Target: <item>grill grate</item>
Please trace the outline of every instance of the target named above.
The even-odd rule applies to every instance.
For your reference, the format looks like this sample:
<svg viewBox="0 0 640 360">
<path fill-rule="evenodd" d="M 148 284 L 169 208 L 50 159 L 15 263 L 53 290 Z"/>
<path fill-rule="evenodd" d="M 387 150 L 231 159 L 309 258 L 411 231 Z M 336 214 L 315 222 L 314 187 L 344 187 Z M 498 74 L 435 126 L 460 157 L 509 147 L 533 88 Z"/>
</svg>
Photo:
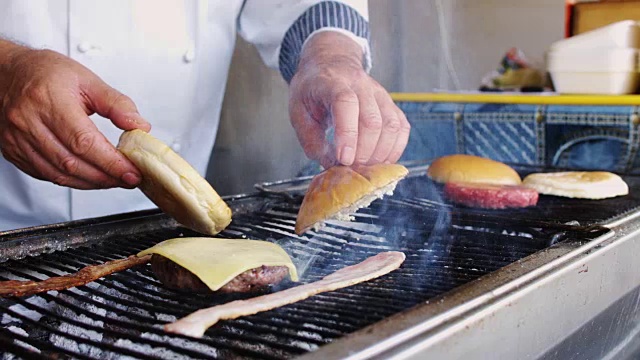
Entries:
<svg viewBox="0 0 640 360">
<path fill-rule="evenodd" d="M 422 178 L 411 178 L 402 183 L 394 196 L 376 203 L 358 213 L 353 223 L 332 222 L 324 230 L 299 237 L 292 234 L 300 198 L 261 194 L 238 198 L 229 202 L 235 209 L 234 222 L 218 236 L 231 238 L 244 237 L 274 241 L 286 249 L 295 261 L 304 282 L 314 281 L 345 266 L 358 262 L 381 251 L 394 250 L 404 251 L 408 258 L 400 269 L 384 277 L 334 292 L 321 294 L 300 302 L 267 312 L 219 323 L 208 330 L 202 340 L 165 334 L 160 326 L 201 308 L 244 297 L 240 295 L 185 295 L 163 288 L 147 265 L 114 274 L 77 288 L 20 298 L 0 299 L 0 344 L 9 359 L 14 354 L 21 357 L 94 358 L 173 358 L 178 357 L 236 359 L 278 359 L 295 357 L 408 308 L 443 295 L 448 291 L 559 242 L 588 241 L 608 231 L 600 226 L 585 227 L 517 218 L 455 208 L 439 201 L 438 190 Z M 166 225 L 166 219 L 159 226 L 138 226 L 134 232 L 131 219 L 81 225 L 6 235 L 0 242 L 26 246 L 30 238 L 60 240 L 79 232 L 92 239 L 84 245 L 20 260 L 10 260 L 0 264 L 0 280 L 19 279 L 36 280 L 76 271 L 85 266 L 125 257 L 172 237 L 198 235 L 180 227 Z M 288 281 L 278 287 L 292 286 Z M 558 213 L 557 219 L 570 213 Z"/>
</svg>

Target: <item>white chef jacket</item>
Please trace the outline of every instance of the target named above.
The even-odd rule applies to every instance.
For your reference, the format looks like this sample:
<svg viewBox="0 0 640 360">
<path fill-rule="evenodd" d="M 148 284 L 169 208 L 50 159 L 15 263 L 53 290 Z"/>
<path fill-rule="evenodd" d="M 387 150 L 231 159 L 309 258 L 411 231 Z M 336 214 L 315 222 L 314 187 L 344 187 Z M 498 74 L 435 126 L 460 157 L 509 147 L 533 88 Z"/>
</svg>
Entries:
<svg viewBox="0 0 640 360">
<path fill-rule="evenodd" d="M 0 37 L 36 48 L 48 48 L 66 55 L 88 67 L 110 85 L 132 98 L 143 117 L 152 124 L 152 134 L 169 145 L 204 176 L 218 127 L 220 110 L 235 40 L 236 32 L 256 46 L 267 66 L 280 70 L 286 80 L 290 80 L 295 70 L 299 53 L 306 39 L 319 31 L 331 30 L 344 32 L 362 45 L 369 60 L 367 0 L 336 1 L 286 0 L 1 0 L 0 5 Z M 153 204 L 138 189 L 75 190 L 32 178 L 0 157 L 0 231 L 153 208 Z M 92 119 L 111 142 L 116 145 L 121 132 L 109 120 L 93 115 Z"/>
</svg>

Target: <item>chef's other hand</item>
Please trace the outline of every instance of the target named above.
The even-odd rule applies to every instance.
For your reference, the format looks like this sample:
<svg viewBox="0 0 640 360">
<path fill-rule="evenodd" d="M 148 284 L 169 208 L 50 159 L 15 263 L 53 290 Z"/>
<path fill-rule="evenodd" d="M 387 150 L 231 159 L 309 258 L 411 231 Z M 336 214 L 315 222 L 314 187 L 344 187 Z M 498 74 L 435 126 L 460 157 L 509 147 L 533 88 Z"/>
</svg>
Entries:
<svg viewBox="0 0 640 360">
<path fill-rule="evenodd" d="M 127 97 L 109 86 L 96 75 L 76 61 L 53 51 L 28 49 L 6 41 L 0 40 L 0 137 L 0 149 L 4 157 L 26 173 L 36 178 L 69 187 L 80 189 L 95 189 L 117 187 L 131 188 L 139 184 L 141 175 L 136 167 L 109 142 L 88 116 L 95 113 L 111 120 L 121 130 L 141 129 L 149 132 L 150 126 L 139 114 L 134 103 Z"/>
<path fill-rule="evenodd" d="M 305 45 L 297 71 L 290 83 L 290 97 L 289 107 L 291 121 L 306 155 L 310 158 L 318 161 L 326 168 L 337 164 L 348 165 L 357 164 L 394 163 L 399 160 L 408 142 L 410 126 L 404 114 L 395 104 L 386 90 L 364 71 L 362 63 L 363 53 L 362 48 L 354 41 L 341 33 L 328 31 L 313 35 Z M 326 130 L 334 126 L 334 141 L 330 144 L 326 138 Z"/>
</svg>

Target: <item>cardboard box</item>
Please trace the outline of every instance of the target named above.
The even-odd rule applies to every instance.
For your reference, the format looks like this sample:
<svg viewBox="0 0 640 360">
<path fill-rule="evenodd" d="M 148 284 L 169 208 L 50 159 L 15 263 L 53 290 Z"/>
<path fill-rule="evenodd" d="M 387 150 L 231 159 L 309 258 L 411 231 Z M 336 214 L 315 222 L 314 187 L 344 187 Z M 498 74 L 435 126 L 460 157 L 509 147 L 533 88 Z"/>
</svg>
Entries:
<svg viewBox="0 0 640 360">
<path fill-rule="evenodd" d="M 570 32 L 569 36 L 577 35 L 598 28 L 623 20 L 633 20 L 640 21 L 640 0 L 602 0 L 598 1 L 578 2 L 567 6 L 567 11 L 571 11 L 571 15 L 568 20 L 569 24 Z"/>
</svg>

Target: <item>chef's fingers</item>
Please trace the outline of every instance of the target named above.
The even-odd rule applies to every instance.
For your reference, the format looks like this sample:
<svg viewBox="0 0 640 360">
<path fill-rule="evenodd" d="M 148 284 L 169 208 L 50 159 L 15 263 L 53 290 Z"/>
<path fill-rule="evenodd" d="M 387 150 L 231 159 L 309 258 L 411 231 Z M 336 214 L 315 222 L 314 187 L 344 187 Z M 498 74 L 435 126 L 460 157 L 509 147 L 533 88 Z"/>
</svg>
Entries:
<svg viewBox="0 0 640 360">
<path fill-rule="evenodd" d="M 88 103 L 87 106 L 92 110 L 104 117 L 111 120 L 114 125 L 123 130 L 127 130 L 140 129 L 147 132 L 151 129 L 151 125 L 140 115 L 134 102 L 127 96 L 121 93 L 98 78 L 97 78 L 84 88 L 85 99 Z"/>
<path fill-rule="evenodd" d="M 0 153 L 2 154 L 3 158 L 17 166 L 20 165 L 25 167 L 26 163 L 25 157 L 21 154 L 21 150 L 19 146 L 18 147 L 18 142 L 12 131 L 6 129 L 2 129 L 0 141 Z"/>
<path fill-rule="evenodd" d="M 339 165 L 339 163 L 333 154 L 334 153 L 327 153 L 318 160 L 321 166 L 325 169 L 327 169 L 334 166 Z"/>
<path fill-rule="evenodd" d="M 376 102 L 380 112 L 382 119 L 381 131 L 374 150 L 367 163 L 372 164 L 382 163 L 388 159 L 399 135 L 401 130 L 401 121 L 398 116 L 397 107 L 393 102 L 385 91 L 380 91 L 375 96 Z"/>
<path fill-rule="evenodd" d="M 20 137 L 14 137 L 16 145 L 19 149 L 20 155 L 12 159 L 13 164 L 17 166 L 20 170 L 33 177 L 40 180 L 49 181 L 61 186 L 69 187 L 86 190 L 91 189 L 95 189 L 95 185 L 78 178 L 64 174 L 52 165 L 43 157 L 39 151 L 32 147 L 30 143 Z"/>
<path fill-rule="evenodd" d="M 382 116 L 374 95 L 369 89 L 358 92 L 359 108 L 358 133 L 357 148 L 355 162 L 359 164 L 365 164 L 368 162 L 375 150 L 380 138 L 382 129 Z"/>
<path fill-rule="evenodd" d="M 108 175 L 83 159 L 70 152 L 51 131 L 41 123 L 32 124 L 30 131 L 30 136 L 27 137 L 32 147 L 38 151 L 42 156 L 47 161 L 63 174 L 73 178 L 80 177 L 89 184 L 92 184 L 94 189 L 115 187 L 121 185 L 121 181 Z"/>
<path fill-rule="evenodd" d="M 306 156 L 313 160 L 319 160 L 328 154 L 324 130 L 320 124 L 312 118 L 303 103 L 299 101 L 290 101 L 290 120 Z"/>
<path fill-rule="evenodd" d="M 408 143 L 411 129 L 411 126 L 405 115 L 403 111 L 396 107 L 397 111 L 397 115 L 400 120 L 400 130 L 397 137 L 394 145 L 386 161 L 390 163 L 396 163 L 401 157 Z"/>
<path fill-rule="evenodd" d="M 97 128 L 91 120 L 77 104 L 60 102 L 54 112 L 55 116 L 47 121 L 49 127 L 59 140 L 68 148 L 70 152 L 80 157 L 84 160 L 92 164 L 99 170 L 120 181 L 121 186 L 131 187 L 139 184 L 141 177 L 139 170 L 120 152 L 115 148 Z"/>
<path fill-rule="evenodd" d="M 359 130 L 358 119 L 360 113 L 358 95 L 348 87 L 341 87 L 333 88 L 329 100 L 329 106 L 335 127 L 334 141 L 337 160 L 344 165 L 352 165 L 356 157 L 356 151 L 358 144 Z"/>
</svg>

